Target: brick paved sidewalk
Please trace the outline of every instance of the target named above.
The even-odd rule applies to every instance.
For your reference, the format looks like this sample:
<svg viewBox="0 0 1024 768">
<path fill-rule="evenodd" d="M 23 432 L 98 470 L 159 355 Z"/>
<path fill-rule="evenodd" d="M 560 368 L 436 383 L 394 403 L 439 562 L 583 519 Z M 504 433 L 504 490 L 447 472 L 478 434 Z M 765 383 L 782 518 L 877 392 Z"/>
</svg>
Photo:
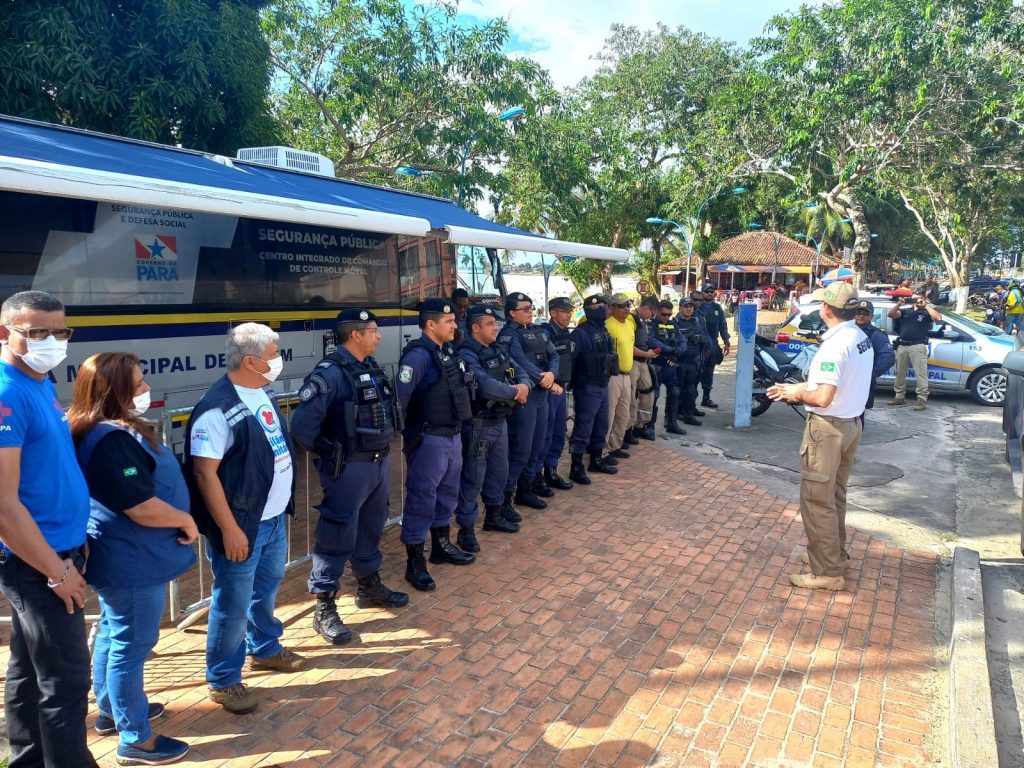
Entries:
<svg viewBox="0 0 1024 768">
<path fill-rule="evenodd" d="M 187 766 L 635 766 L 918 766 L 944 763 L 930 724 L 946 716 L 929 690 L 936 662 L 933 638 L 936 563 L 932 556 L 903 552 L 860 532 L 853 532 L 849 593 L 810 593 L 790 588 L 784 574 L 800 569 L 802 531 L 796 506 L 649 442 L 639 447 L 617 477 L 596 476 L 593 485 L 560 494 L 547 511 L 528 513 L 520 535 L 481 534 L 482 552 L 472 567 L 430 566 L 440 588 L 432 594 L 412 593 L 410 607 L 394 612 L 355 610 L 350 580 L 340 606 L 362 641 L 337 650 L 323 646 L 311 628 L 312 603 L 305 594 L 305 567 L 290 571 L 279 600 L 288 646 L 310 657 L 311 669 L 295 675 L 249 674 L 264 699 L 255 715 L 232 717 L 206 699 L 203 673 L 204 625 L 183 632 L 166 629 L 147 669 L 147 690 L 172 713 L 157 729 L 194 745 Z M 385 582 L 400 589 L 405 558 L 395 529 L 385 536 Z M 111 766 L 117 738 L 93 737 L 92 752 Z"/>
</svg>

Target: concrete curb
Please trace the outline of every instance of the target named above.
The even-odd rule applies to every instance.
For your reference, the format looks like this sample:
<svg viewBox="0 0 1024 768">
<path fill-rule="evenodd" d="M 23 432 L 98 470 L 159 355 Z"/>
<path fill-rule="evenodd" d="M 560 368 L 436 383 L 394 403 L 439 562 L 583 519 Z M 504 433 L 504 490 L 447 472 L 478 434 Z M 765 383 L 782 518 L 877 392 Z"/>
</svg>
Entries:
<svg viewBox="0 0 1024 768">
<path fill-rule="evenodd" d="M 976 551 L 957 546 L 954 552 L 952 586 L 952 607 L 949 664 L 949 732 L 952 768 L 988 768 L 999 765 L 986 646 L 983 598 L 979 555 Z"/>
</svg>

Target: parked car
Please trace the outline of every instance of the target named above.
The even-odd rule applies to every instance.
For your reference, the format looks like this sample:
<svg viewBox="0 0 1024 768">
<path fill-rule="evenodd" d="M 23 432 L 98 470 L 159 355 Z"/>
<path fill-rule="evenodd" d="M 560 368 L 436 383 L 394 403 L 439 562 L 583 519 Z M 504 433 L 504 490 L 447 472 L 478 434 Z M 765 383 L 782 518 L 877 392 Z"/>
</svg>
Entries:
<svg viewBox="0 0 1024 768">
<path fill-rule="evenodd" d="M 973 320 L 944 308 L 937 308 L 943 320 L 934 324 L 930 333 L 928 370 L 929 386 L 932 391 L 959 391 L 966 388 L 978 403 L 990 406 L 1002 406 L 1006 395 L 1007 375 L 1003 362 L 1007 354 L 1013 350 L 1013 338 L 997 327 Z M 776 341 L 782 349 L 796 353 L 806 346 L 818 344 L 817 334 L 824 326 L 820 313 L 820 302 L 809 300 L 800 302 L 795 313 L 777 332 Z M 870 299 L 874 305 L 873 324 L 887 332 L 891 340 L 896 338 L 895 320 L 886 315 L 895 304 L 897 299 L 860 292 L 862 297 Z M 894 368 L 879 376 L 879 384 L 891 386 L 895 380 Z M 913 387 L 914 371 L 908 373 L 908 385 Z"/>
</svg>

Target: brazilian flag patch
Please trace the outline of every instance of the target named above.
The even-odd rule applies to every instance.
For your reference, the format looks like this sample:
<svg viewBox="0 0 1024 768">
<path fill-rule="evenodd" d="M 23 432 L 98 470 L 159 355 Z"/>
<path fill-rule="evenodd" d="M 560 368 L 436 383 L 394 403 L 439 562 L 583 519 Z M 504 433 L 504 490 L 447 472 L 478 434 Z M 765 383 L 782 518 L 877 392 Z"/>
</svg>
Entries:
<svg viewBox="0 0 1024 768">
<path fill-rule="evenodd" d="M 123 475 L 126 477 L 132 477 L 138 475 L 138 468 L 134 467 L 128 467 L 123 469 Z"/>
<path fill-rule="evenodd" d="M 827 372 L 835 372 L 836 367 L 834 362 L 822 362 L 820 365 L 820 370 Z"/>
</svg>

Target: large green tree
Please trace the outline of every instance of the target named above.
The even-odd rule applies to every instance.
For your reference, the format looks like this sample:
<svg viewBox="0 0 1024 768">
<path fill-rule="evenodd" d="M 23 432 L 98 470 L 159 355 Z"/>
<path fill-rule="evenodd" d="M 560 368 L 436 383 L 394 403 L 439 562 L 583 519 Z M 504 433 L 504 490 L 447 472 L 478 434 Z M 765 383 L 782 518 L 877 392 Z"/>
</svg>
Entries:
<svg viewBox="0 0 1024 768">
<path fill-rule="evenodd" d="M 694 176 L 708 148 L 702 142 L 712 133 L 704 129 L 714 97 L 735 70 L 736 54 L 728 44 L 680 28 L 674 30 L 661 26 L 651 32 L 614 24 L 599 56 L 597 72 L 574 87 L 525 126 L 505 172 L 507 192 L 498 202 L 498 215 L 522 226 L 539 225 L 558 237 L 631 249 L 656 232 L 644 222 L 647 217 L 663 214 L 670 198 L 668 180 L 684 171 Z M 597 275 L 608 289 L 612 264 L 599 266 L 575 263 L 566 270 Z M 659 267 L 655 261 L 650 269 L 655 276 Z"/>
<path fill-rule="evenodd" d="M 928 106 L 916 95 L 926 76 L 927 52 L 920 48 L 921 30 L 926 23 L 922 3 L 891 0 L 847 0 L 836 5 L 804 6 L 797 13 L 773 18 L 765 36 L 753 42 L 746 80 L 733 102 L 735 126 L 734 138 L 738 164 L 733 174 L 739 179 L 754 173 L 772 173 L 791 181 L 799 196 L 815 198 L 852 222 L 855 235 L 853 258 L 856 269 L 862 270 L 870 247 L 871 231 L 864 199 L 878 173 L 892 166 L 908 146 Z"/>
<path fill-rule="evenodd" d="M 291 143 L 325 154 L 335 162 L 338 176 L 396 184 L 395 170 L 403 165 L 431 175 L 428 191 L 455 197 L 464 184 L 466 201 L 472 203 L 493 180 L 493 167 L 511 140 L 510 131 L 498 116 L 507 107 L 522 105 L 532 114 L 535 90 L 545 84 L 543 69 L 529 59 L 515 59 L 502 52 L 510 31 L 502 19 L 470 27 L 457 20 L 455 5 L 439 3 L 408 6 L 395 0 L 280 0 L 262 14 L 277 74 L 274 96 L 275 114 L 284 127 L 292 132 Z M 460 174 L 465 156 L 465 177 Z"/>
<path fill-rule="evenodd" d="M 899 162 L 882 175 L 887 184 L 895 189 L 942 260 L 957 291 L 957 309 L 965 308 L 971 267 L 986 242 L 1020 221 L 1015 207 L 1024 189 L 1024 105 L 1021 101 L 1024 65 L 1019 46 L 1024 28 L 1024 11 L 1009 0 L 975 0 L 928 6 L 924 47 L 931 56 L 928 79 L 921 88 L 921 100 L 929 105 L 926 119 L 915 133 L 916 140 Z"/>
<path fill-rule="evenodd" d="M 108 0 L 9 0 L 0 3 L 0 112 L 138 138 L 233 155 L 239 147 L 273 142 L 276 134 L 269 113 L 269 50 L 260 32 L 258 11 L 268 0 L 121 0 L 115 3 Z"/>
</svg>

